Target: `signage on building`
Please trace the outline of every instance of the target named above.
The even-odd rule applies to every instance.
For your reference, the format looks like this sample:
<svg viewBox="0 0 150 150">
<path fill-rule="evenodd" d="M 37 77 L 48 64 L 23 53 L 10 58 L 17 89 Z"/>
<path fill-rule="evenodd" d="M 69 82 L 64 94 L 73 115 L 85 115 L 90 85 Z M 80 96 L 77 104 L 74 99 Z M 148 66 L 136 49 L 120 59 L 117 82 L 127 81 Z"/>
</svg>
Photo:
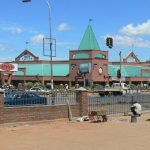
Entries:
<svg viewBox="0 0 150 150">
<path fill-rule="evenodd" d="M 120 81 L 125 81 L 125 77 L 121 77 L 121 79 L 120 79 L 117 77 L 112 77 L 112 81 L 117 81 L 122 80 Z"/>
<path fill-rule="evenodd" d="M 27 54 L 23 55 L 20 59 L 20 61 L 34 61 L 34 57 L 29 54 Z"/>
<path fill-rule="evenodd" d="M 99 71 L 98 69 L 99 74 L 102 74 L 103 72 L 103 70 L 100 66 Z"/>
<path fill-rule="evenodd" d="M 79 65 L 79 73 L 81 74 L 85 74 L 90 72 L 90 70 L 91 66 L 90 68 L 91 64 L 89 63 L 82 63 L 80 64 Z"/>
<path fill-rule="evenodd" d="M 18 71 L 18 64 L 10 63 L 0 63 L 0 71 Z"/>
</svg>

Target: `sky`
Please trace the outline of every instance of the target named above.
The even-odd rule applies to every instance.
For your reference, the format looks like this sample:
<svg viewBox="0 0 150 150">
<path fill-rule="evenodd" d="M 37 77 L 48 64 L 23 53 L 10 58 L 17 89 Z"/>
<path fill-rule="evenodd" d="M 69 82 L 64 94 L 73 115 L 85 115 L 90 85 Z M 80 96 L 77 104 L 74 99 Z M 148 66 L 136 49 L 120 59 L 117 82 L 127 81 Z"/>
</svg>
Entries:
<svg viewBox="0 0 150 150">
<path fill-rule="evenodd" d="M 109 51 L 109 61 L 118 61 L 119 59 L 118 51 L 122 51 L 122 58 L 126 57 L 129 53 L 129 52 L 133 51 L 140 61 L 150 60 L 150 0 L 81 0 L 48 0 L 50 4 L 51 12 L 51 28 L 52 38 L 56 39 L 56 57 L 52 59 L 61 60 L 67 60 L 69 57 L 69 50 L 77 50 L 81 40 L 82 40 L 85 31 L 89 23 L 89 19 L 93 19 L 92 20 L 91 24 L 101 50 Z M 45 59 L 49 59 L 49 57 L 43 55 L 43 45 L 42 43 L 43 37 L 49 38 L 49 11 L 48 6 L 45 0 L 33 0 L 28 3 L 22 3 L 22 0 L 1 0 L 0 9 L 0 61 L 11 61 L 13 60 L 26 49 L 30 51 L 36 56 L 43 60 Z M 106 45 L 106 37 L 113 37 L 113 49 L 109 49 Z"/>
</svg>

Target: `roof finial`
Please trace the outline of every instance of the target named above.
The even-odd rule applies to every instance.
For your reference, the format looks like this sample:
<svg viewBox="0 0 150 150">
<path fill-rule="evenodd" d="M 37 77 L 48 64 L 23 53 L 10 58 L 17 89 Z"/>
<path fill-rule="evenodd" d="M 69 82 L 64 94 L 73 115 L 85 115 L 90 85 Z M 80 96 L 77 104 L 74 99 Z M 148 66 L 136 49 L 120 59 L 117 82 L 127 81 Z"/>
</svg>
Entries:
<svg viewBox="0 0 150 150">
<path fill-rule="evenodd" d="M 89 21 L 89 25 L 91 25 L 91 22 L 94 20 L 90 18 Z"/>
<path fill-rule="evenodd" d="M 29 42 L 26 41 L 25 44 L 26 44 L 26 48 L 28 51 L 28 46 Z"/>
</svg>

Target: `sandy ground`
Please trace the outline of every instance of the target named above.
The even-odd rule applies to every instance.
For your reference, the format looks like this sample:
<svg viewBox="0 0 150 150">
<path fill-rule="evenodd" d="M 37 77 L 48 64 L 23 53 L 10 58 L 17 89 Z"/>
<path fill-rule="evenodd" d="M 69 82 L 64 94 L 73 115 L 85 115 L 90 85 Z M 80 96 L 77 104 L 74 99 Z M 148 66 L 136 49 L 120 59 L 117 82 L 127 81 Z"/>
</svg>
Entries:
<svg viewBox="0 0 150 150">
<path fill-rule="evenodd" d="M 150 118 L 150 113 L 146 113 L 139 119 L 137 123 L 130 123 L 130 116 L 123 116 L 117 117 L 119 116 L 109 117 L 108 122 L 104 123 L 77 122 L 76 121 L 72 122 L 68 122 L 67 120 L 59 120 L 44 122 L 36 123 L 21 123 L 0 125 L 0 150 L 150 150 L 150 121 L 144 121 Z"/>
</svg>

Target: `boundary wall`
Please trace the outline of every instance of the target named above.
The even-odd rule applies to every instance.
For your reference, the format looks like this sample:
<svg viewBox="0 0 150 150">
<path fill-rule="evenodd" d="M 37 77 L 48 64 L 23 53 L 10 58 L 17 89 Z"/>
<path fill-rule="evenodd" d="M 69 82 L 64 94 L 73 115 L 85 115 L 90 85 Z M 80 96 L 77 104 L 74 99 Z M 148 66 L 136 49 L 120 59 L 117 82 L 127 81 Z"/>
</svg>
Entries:
<svg viewBox="0 0 150 150">
<path fill-rule="evenodd" d="M 65 118 L 70 118 L 70 113 L 68 105 L 64 105 L 48 106 L 50 105 L 42 106 L 32 106 L 14 107 L 4 107 L 3 100 L 4 100 L 3 95 L 4 94 L 0 93 L 0 124 L 4 123 L 23 122 L 32 121 L 51 120 Z M 70 109 L 71 111 L 72 117 L 79 117 L 85 115 L 87 115 L 88 109 L 88 92 L 86 91 L 78 91 L 77 94 L 77 103 L 74 105 L 70 105 Z"/>
</svg>

